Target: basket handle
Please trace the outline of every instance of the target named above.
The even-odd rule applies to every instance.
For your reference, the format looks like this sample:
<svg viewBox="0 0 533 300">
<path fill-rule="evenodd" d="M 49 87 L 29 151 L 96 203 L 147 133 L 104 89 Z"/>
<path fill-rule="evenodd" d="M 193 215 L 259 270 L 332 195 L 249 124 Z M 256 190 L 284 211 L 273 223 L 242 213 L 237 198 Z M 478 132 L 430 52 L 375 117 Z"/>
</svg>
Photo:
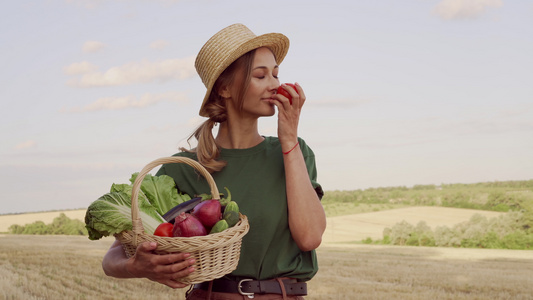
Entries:
<svg viewBox="0 0 533 300">
<path fill-rule="evenodd" d="M 133 238 L 134 245 L 136 243 L 137 235 L 144 233 L 144 229 L 139 214 L 138 196 L 143 179 L 151 170 L 160 165 L 171 163 L 184 163 L 196 169 L 208 181 L 213 199 L 220 199 L 220 195 L 215 182 L 210 173 L 198 162 L 192 159 L 184 157 L 174 157 L 165 157 L 157 159 L 149 163 L 141 170 L 133 184 L 132 190 L 131 203 L 132 224 Z"/>
</svg>

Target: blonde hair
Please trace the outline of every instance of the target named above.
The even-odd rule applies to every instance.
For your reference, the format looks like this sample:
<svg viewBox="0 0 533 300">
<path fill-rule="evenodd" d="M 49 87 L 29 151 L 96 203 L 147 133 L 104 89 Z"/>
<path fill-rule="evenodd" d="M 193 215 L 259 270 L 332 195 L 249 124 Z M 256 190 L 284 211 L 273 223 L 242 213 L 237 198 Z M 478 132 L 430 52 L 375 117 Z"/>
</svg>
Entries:
<svg viewBox="0 0 533 300">
<path fill-rule="evenodd" d="M 244 102 L 244 96 L 248 88 L 253 60 L 255 55 L 255 49 L 241 56 L 222 72 L 222 74 L 218 77 L 210 94 L 204 109 L 209 119 L 203 122 L 187 140 L 188 142 L 194 137 L 198 142 L 197 147 L 189 150 L 184 148 L 179 149 L 183 151 L 197 154 L 198 162 L 201 164 L 211 173 L 222 170 L 228 162 L 218 159 L 220 155 L 220 150 L 216 144 L 212 131 L 216 123 L 222 123 L 227 121 L 227 111 L 226 104 L 227 98 L 222 97 L 220 94 L 221 89 L 228 87 L 235 84 L 241 84 L 241 88 L 236 96 L 237 104 L 241 110 Z M 244 78 L 242 82 L 236 82 L 235 77 L 236 72 L 243 72 Z"/>
</svg>

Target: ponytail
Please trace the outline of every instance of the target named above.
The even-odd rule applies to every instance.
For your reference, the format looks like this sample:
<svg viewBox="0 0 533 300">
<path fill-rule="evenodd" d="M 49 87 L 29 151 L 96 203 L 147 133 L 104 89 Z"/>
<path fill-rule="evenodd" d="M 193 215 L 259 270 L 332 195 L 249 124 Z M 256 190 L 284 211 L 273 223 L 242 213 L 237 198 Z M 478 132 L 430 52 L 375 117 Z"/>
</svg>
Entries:
<svg viewBox="0 0 533 300">
<path fill-rule="evenodd" d="M 222 73 L 215 82 L 210 94 L 209 99 L 204 105 L 204 109 L 209 119 L 202 123 L 192 135 L 188 139 L 189 142 L 194 137 L 198 142 L 197 147 L 189 150 L 184 148 L 179 149 L 183 151 L 197 154 L 198 162 L 206 168 L 211 173 L 220 171 L 227 165 L 227 161 L 217 160 L 220 155 L 220 150 L 216 144 L 212 131 L 216 123 L 221 123 L 227 121 L 227 116 L 226 99 L 219 94 L 220 89 L 230 86 L 235 83 L 235 73 L 241 71 L 244 75 L 243 82 L 239 82 L 242 87 L 236 97 L 238 105 L 241 109 L 244 101 L 244 95 L 247 90 L 251 75 L 251 69 L 256 50 L 252 50 L 239 58 L 235 61 L 227 68 Z"/>
<path fill-rule="evenodd" d="M 180 150 L 197 154 L 198 162 L 206 168 L 211 173 L 222 170 L 226 166 L 227 162 L 219 160 L 217 160 L 220 155 L 220 150 L 216 144 L 212 131 L 216 123 L 220 123 L 226 121 L 227 117 L 225 103 L 225 99 L 219 96 L 216 92 L 211 92 L 211 98 L 215 101 L 211 101 L 204 106 L 209 118 L 208 120 L 204 121 L 188 139 L 189 142 L 194 137 L 198 142 L 197 148 L 189 150 L 181 147 Z"/>
</svg>

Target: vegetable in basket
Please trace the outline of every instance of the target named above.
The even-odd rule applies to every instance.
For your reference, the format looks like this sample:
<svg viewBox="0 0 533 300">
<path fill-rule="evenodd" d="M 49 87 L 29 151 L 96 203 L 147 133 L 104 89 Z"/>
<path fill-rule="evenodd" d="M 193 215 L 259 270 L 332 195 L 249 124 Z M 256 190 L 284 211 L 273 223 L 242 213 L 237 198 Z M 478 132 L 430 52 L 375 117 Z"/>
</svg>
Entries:
<svg viewBox="0 0 533 300">
<path fill-rule="evenodd" d="M 173 234 L 174 237 L 186 237 L 203 236 L 207 235 L 207 231 L 203 224 L 201 223 L 199 219 L 192 214 L 183 212 L 178 216 L 176 217 L 174 225 Z"/>
<path fill-rule="evenodd" d="M 191 214 L 198 218 L 203 225 L 207 228 L 211 229 L 222 217 L 220 200 L 216 199 L 212 199 L 210 200 L 206 200 L 201 202 L 197 205 L 193 209 Z"/>
<path fill-rule="evenodd" d="M 239 220 L 239 209 L 238 204 L 234 201 L 230 201 L 226 206 L 225 211 L 224 209 L 223 219 L 227 222 L 229 227 L 233 227 Z"/>
<path fill-rule="evenodd" d="M 110 236 L 119 233 L 123 231 L 132 229 L 131 208 L 131 196 L 124 192 L 111 192 L 104 195 L 92 203 L 88 208 L 85 217 L 86 227 L 88 230 L 90 240 L 97 240 L 105 236 Z M 146 232 L 152 234 L 161 222 L 165 221 L 157 212 L 153 206 L 149 203 L 144 194 L 139 194 L 139 214 Z"/>
<path fill-rule="evenodd" d="M 166 223 L 161 223 L 156 229 L 154 232 L 155 237 L 156 236 L 167 237 L 172 237 L 173 235 L 173 224 L 168 222 L 164 222 Z"/>
<path fill-rule="evenodd" d="M 86 227 L 89 233 L 89 239 L 93 240 L 97 240 L 105 236 L 110 236 L 128 230 L 132 230 L 131 211 L 131 197 L 133 186 L 132 184 L 112 184 L 110 192 L 104 195 L 90 205 L 86 213 L 85 219 Z M 162 215 L 169 209 L 177 205 L 191 199 L 188 195 L 178 193 L 174 180 L 168 175 L 154 176 L 147 174 L 141 184 L 138 199 L 140 216 L 146 233 L 153 234 L 156 228 L 162 223 L 166 222 Z M 130 180 L 133 184 L 138 173 L 134 173 Z"/>
<path fill-rule="evenodd" d="M 221 232 L 235 225 L 240 220 L 239 212 L 239 208 L 236 202 L 231 200 L 231 195 L 229 189 L 225 187 L 228 194 L 227 198 L 215 199 L 210 195 L 205 194 L 182 203 L 170 209 L 163 217 L 167 222 L 160 225 L 153 234 L 159 236 L 173 236 L 184 237 L 198 236 Z M 174 228 L 171 227 L 174 223 Z"/>
<path fill-rule="evenodd" d="M 140 188 L 149 200 L 151 204 L 155 207 L 161 216 L 177 205 L 191 199 L 188 195 L 178 193 L 174 179 L 168 175 L 154 176 L 147 174 L 144 178 Z M 133 173 L 129 181 L 133 184 L 139 173 Z"/>
</svg>

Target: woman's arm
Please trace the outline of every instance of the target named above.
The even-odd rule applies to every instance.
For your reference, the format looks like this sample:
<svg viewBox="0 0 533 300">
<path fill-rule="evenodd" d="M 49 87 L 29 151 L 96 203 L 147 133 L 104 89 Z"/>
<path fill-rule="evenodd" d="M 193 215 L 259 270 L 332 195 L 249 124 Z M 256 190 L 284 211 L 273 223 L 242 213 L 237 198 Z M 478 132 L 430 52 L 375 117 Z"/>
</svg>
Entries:
<svg viewBox="0 0 533 300">
<path fill-rule="evenodd" d="M 309 176 L 302 151 L 297 145 L 298 141 L 298 136 L 297 132 L 300 113 L 306 98 L 302 88 L 297 82 L 296 85 L 297 91 L 288 86 L 288 91 L 292 97 L 292 104 L 283 96 L 276 96 L 279 101 L 273 102 L 278 108 L 278 135 L 283 151 L 286 180 L 289 221 L 289 226 L 294 240 L 302 251 L 309 251 L 315 249 L 320 245 L 326 226 L 326 220 L 325 213 L 317 194 L 312 185 Z"/>
<path fill-rule="evenodd" d="M 146 278 L 166 285 L 172 288 L 182 288 L 188 285 L 176 281 L 194 271 L 194 259 L 187 259 L 191 254 L 185 253 L 159 255 L 152 252 L 158 245 L 154 242 L 146 242 L 139 245 L 134 256 L 130 258 L 127 257 L 120 242 L 117 239 L 112 245 L 104 257 L 102 264 L 103 269 L 106 275 L 118 278 Z"/>
<path fill-rule="evenodd" d="M 309 251 L 315 249 L 320 245 L 326 226 L 326 218 L 324 210 L 317 194 L 311 183 L 302 152 L 299 146 L 289 153 L 284 155 L 284 162 L 286 178 L 288 208 L 289 220 L 289 226 L 294 240 L 302 251 Z"/>
</svg>

